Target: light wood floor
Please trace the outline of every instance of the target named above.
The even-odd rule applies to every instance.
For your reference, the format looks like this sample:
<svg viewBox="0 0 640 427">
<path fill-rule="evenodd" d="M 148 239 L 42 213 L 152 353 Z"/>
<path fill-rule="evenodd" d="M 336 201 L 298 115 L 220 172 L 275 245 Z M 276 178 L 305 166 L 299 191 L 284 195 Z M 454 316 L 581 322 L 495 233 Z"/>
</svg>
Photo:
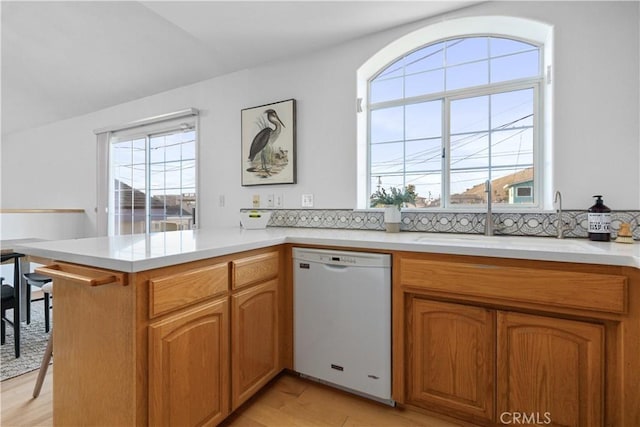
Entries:
<svg viewBox="0 0 640 427">
<path fill-rule="evenodd" d="M 50 365 L 47 373 L 40 396 L 36 399 L 32 398 L 33 389 L 37 379 L 38 370 L 1 382 L 0 385 L 0 404 L 1 412 L 0 423 L 3 427 L 26 426 L 52 426 L 52 369 Z"/>
<path fill-rule="evenodd" d="M 284 373 L 224 422 L 224 427 L 277 427 L 300 426 L 322 426 L 347 427 L 351 426 L 394 427 L 422 426 L 427 427 L 454 427 L 458 425 L 436 419 L 416 412 L 389 407 Z M 37 371 L 8 380 L 1 383 L 1 425 L 7 427 L 52 426 L 51 406 L 52 402 L 52 370 L 50 367 L 41 394 L 36 400 L 32 398 L 33 387 L 36 381 Z"/>
</svg>

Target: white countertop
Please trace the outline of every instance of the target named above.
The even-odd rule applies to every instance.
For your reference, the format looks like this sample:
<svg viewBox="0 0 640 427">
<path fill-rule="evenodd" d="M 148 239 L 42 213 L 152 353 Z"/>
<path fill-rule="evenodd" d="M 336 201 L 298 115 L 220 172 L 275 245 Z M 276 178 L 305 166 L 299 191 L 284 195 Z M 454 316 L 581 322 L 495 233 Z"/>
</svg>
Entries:
<svg viewBox="0 0 640 427">
<path fill-rule="evenodd" d="M 122 236 L 90 238 L 30 243 L 16 245 L 16 251 L 35 256 L 125 272 L 136 272 L 285 243 L 348 247 L 362 249 L 392 250 L 524 259 L 629 266 L 640 268 L 640 243 L 624 244 L 609 242 L 592 242 L 586 239 L 559 239 L 547 237 L 488 236 L 459 234 L 410 232 L 390 233 L 374 231 L 271 227 L 261 230 L 245 230 L 237 227 L 204 230 L 182 231 Z"/>
</svg>

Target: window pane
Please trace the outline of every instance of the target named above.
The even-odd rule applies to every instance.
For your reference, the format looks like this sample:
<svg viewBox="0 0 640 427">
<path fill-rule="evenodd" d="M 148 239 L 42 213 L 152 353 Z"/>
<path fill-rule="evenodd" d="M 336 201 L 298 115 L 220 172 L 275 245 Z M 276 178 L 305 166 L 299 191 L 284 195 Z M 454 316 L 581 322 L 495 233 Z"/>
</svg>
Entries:
<svg viewBox="0 0 640 427">
<path fill-rule="evenodd" d="M 181 188 L 181 174 L 182 162 L 171 162 L 155 164 L 150 165 L 150 189 L 177 189 Z"/>
<path fill-rule="evenodd" d="M 163 190 L 151 192 L 150 227 L 151 231 L 170 231 L 190 229 L 193 224 L 193 214 L 195 207 L 195 188 L 186 188 L 179 192 L 172 194 Z"/>
<path fill-rule="evenodd" d="M 405 57 L 405 73 L 408 74 L 431 70 L 442 67 L 444 64 L 444 43 L 438 43 L 423 48 L 412 53 Z"/>
<path fill-rule="evenodd" d="M 165 164 L 163 163 L 156 164 L 150 165 L 150 189 L 163 189 L 165 186 Z"/>
<path fill-rule="evenodd" d="M 145 139 L 139 139 L 132 141 L 132 164 L 144 164 L 146 161 L 146 143 Z"/>
<path fill-rule="evenodd" d="M 123 186 L 129 188 L 144 189 L 146 181 L 145 169 L 144 164 L 130 164 L 133 157 L 133 151 L 129 150 L 129 162 L 125 162 L 121 150 L 124 144 L 122 144 L 116 149 L 112 150 L 114 157 L 115 164 L 112 168 L 111 178 L 113 181 L 116 188 Z M 115 159 L 116 154 L 120 157 L 119 161 Z M 132 148 L 131 143 L 128 148 Z"/>
<path fill-rule="evenodd" d="M 140 228 L 140 225 L 144 223 L 144 213 L 143 211 L 142 221 L 136 220 L 139 218 L 130 214 L 124 215 L 117 215 L 115 218 L 115 222 L 117 225 L 117 234 L 123 235 L 132 234 L 136 233 L 136 230 Z"/>
<path fill-rule="evenodd" d="M 379 80 L 383 80 L 388 79 L 394 77 L 402 77 L 404 74 L 404 70 L 403 61 L 402 59 L 395 62 L 390 65 L 383 71 L 378 74 L 373 81 Z"/>
<path fill-rule="evenodd" d="M 520 205 L 534 203 L 535 194 L 534 181 L 534 167 L 514 167 L 508 168 L 496 168 L 491 172 L 497 177 L 493 180 L 494 186 L 494 203 Z"/>
<path fill-rule="evenodd" d="M 530 44 L 511 39 L 491 37 L 490 40 L 490 51 L 491 57 L 499 56 L 523 51 L 524 50 L 529 50 L 536 47 Z"/>
<path fill-rule="evenodd" d="M 132 165 L 132 181 L 130 185 L 135 189 L 142 191 L 144 191 L 146 184 L 146 170 L 144 164 L 137 165 Z"/>
<path fill-rule="evenodd" d="M 179 137 L 179 135 L 170 135 L 158 137 L 154 137 L 150 139 L 150 163 L 180 160 L 181 156 L 181 147 Z"/>
<path fill-rule="evenodd" d="M 166 231 L 185 230 L 191 227 L 193 211 L 186 201 L 181 191 L 160 190 L 151 192 L 151 206 L 149 216 L 151 231 Z"/>
<path fill-rule="evenodd" d="M 114 192 L 113 197 L 115 207 L 120 210 L 125 209 L 131 209 L 133 200 L 132 193 L 132 189 L 122 189 Z"/>
<path fill-rule="evenodd" d="M 491 166 L 495 168 L 503 166 L 508 166 L 519 167 L 523 169 L 533 165 L 533 129 L 529 128 L 524 129 L 496 131 L 492 132 Z"/>
<path fill-rule="evenodd" d="M 406 86 L 405 97 L 410 97 L 423 95 L 440 92 L 444 91 L 444 69 L 443 69 L 406 76 Z"/>
<path fill-rule="evenodd" d="M 391 187 L 401 188 L 404 184 L 404 175 L 383 175 L 377 176 L 372 174 L 372 181 L 374 181 L 375 179 L 375 183 L 372 182 L 372 192 L 376 191 L 379 184 L 381 188 L 389 189 Z"/>
<path fill-rule="evenodd" d="M 440 173 L 442 165 L 442 142 L 440 138 L 434 139 L 414 140 L 406 142 L 406 154 L 405 167 L 407 171 L 423 171 L 436 172 Z"/>
<path fill-rule="evenodd" d="M 130 165 L 132 162 L 132 141 L 120 141 L 122 142 L 113 143 L 111 146 L 110 162 L 112 166 L 126 165 Z"/>
<path fill-rule="evenodd" d="M 191 187 L 195 187 L 196 183 L 196 171 L 195 160 L 189 160 L 187 161 L 183 161 L 181 167 L 181 188 Z"/>
<path fill-rule="evenodd" d="M 487 169 L 482 170 L 468 171 L 452 171 L 450 177 L 450 203 L 454 205 L 459 204 L 486 204 L 486 196 L 484 183 L 488 178 L 489 174 Z"/>
<path fill-rule="evenodd" d="M 539 55 L 538 51 L 531 51 L 513 55 L 492 59 L 490 64 L 491 70 L 491 83 L 536 76 L 540 73 L 539 68 Z"/>
<path fill-rule="evenodd" d="M 133 179 L 132 178 L 132 169 L 131 165 L 119 165 L 112 168 L 113 172 L 112 173 L 112 179 L 114 180 L 114 184 L 116 188 L 120 188 L 123 184 L 131 187 Z"/>
<path fill-rule="evenodd" d="M 181 134 L 182 139 L 182 143 L 181 147 L 182 151 L 182 159 L 196 159 L 196 150 L 195 131 L 188 131 L 190 132 L 185 132 Z"/>
<path fill-rule="evenodd" d="M 491 129 L 519 128 L 529 126 L 533 126 L 533 89 L 526 89 L 524 90 L 514 91 L 491 95 Z"/>
<path fill-rule="evenodd" d="M 446 64 L 449 66 L 488 58 L 488 38 L 484 37 L 478 37 L 474 38 L 468 38 L 452 40 L 448 41 L 446 45 Z"/>
<path fill-rule="evenodd" d="M 183 159 L 195 159 L 195 135 L 192 130 L 191 132 L 181 132 L 167 135 L 152 137 L 150 140 L 150 162 L 153 163 L 169 161 L 175 161 Z"/>
<path fill-rule="evenodd" d="M 488 61 L 482 61 L 451 67 L 446 69 L 446 90 L 452 90 L 487 84 L 489 82 L 488 77 Z"/>
<path fill-rule="evenodd" d="M 374 143 L 390 141 L 401 141 L 404 137 L 404 108 L 401 106 L 390 108 L 378 109 L 371 112 L 370 124 L 371 130 L 371 142 Z"/>
<path fill-rule="evenodd" d="M 371 82 L 370 87 L 370 102 L 373 103 L 388 101 L 403 98 L 403 77 L 398 78 L 384 79 L 379 80 L 377 79 Z"/>
<path fill-rule="evenodd" d="M 429 172 L 431 173 L 412 174 L 407 174 L 406 179 L 407 185 L 414 185 L 417 195 L 415 207 L 420 208 L 435 208 L 441 206 L 441 199 L 442 177 L 441 172 Z"/>
<path fill-rule="evenodd" d="M 450 163 L 452 169 L 485 168 L 489 167 L 489 143 L 488 132 L 451 136 Z"/>
<path fill-rule="evenodd" d="M 371 146 L 371 175 L 395 172 L 401 172 L 404 167 L 404 162 L 403 158 L 404 154 L 403 147 L 403 142 L 394 143 L 376 144 Z"/>
<path fill-rule="evenodd" d="M 450 129 L 451 134 L 455 134 L 489 129 L 489 96 L 476 97 L 451 101 L 450 106 Z"/>
<path fill-rule="evenodd" d="M 442 133 L 442 100 L 407 105 L 405 108 L 406 121 L 405 126 L 406 139 L 413 139 L 435 137 L 440 137 Z"/>
</svg>

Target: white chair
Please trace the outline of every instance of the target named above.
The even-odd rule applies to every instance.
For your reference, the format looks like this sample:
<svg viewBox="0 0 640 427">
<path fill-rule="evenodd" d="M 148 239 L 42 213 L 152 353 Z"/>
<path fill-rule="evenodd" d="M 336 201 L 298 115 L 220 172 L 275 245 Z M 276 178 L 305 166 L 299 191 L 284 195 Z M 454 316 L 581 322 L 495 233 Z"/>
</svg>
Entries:
<svg viewBox="0 0 640 427">
<path fill-rule="evenodd" d="M 52 357 L 53 345 L 53 332 L 51 329 L 50 335 L 48 339 L 47 345 L 42 361 L 38 376 L 35 387 L 33 393 L 33 397 L 35 398 L 39 396 L 48 367 Z M 51 296 L 53 287 L 51 282 L 42 285 L 42 291 Z"/>
</svg>

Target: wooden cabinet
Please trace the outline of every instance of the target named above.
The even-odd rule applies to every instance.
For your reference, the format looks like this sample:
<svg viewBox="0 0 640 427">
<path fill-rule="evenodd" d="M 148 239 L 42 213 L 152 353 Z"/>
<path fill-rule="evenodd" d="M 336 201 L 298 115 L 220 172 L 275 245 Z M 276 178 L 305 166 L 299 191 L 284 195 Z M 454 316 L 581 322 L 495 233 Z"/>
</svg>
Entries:
<svg viewBox="0 0 640 427">
<path fill-rule="evenodd" d="M 407 402 L 436 411 L 452 411 L 462 417 L 477 422 L 491 424 L 494 417 L 494 395 L 496 403 L 495 418 L 499 421 L 512 421 L 513 414 L 525 414 L 539 421 L 551 420 L 555 426 L 598 426 L 602 424 L 603 389 L 604 326 L 598 324 L 504 311 L 497 311 L 468 305 L 448 303 L 413 297 L 408 322 L 408 350 Z"/>
<path fill-rule="evenodd" d="M 149 425 L 158 426 L 209 426 L 216 425 L 226 417 L 229 412 L 229 312 L 227 296 L 191 309 L 186 310 L 153 324 L 149 328 Z"/>
<path fill-rule="evenodd" d="M 498 414 L 509 413 L 540 414 L 541 419 L 546 417 L 558 426 L 600 426 L 603 422 L 603 394 L 604 330 L 603 325 L 509 312 L 498 312 L 498 350 L 497 354 L 498 368 Z"/>
<path fill-rule="evenodd" d="M 231 263 L 232 275 L 232 288 L 237 289 L 255 284 L 260 283 L 278 276 L 280 270 L 279 261 L 280 254 L 276 251 L 272 251 L 251 256 L 236 259 Z"/>
<path fill-rule="evenodd" d="M 479 425 L 524 424 L 523 415 L 545 425 L 548 412 L 551 419 L 546 425 L 640 427 L 640 406 L 637 401 L 640 367 L 640 278 L 639 268 L 405 252 L 393 253 L 392 322 L 393 398 L 401 405 L 444 414 Z M 287 244 L 134 273 L 123 273 L 62 263 L 42 273 L 55 277 L 56 297 L 54 346 L 56 350 L 53 402 L 54 425 L 214 425 L 247 399 L 282 368 L 292 366 L 292 297 L 291 246 Z"/>
<path fill-rule="evenodd" d="M 280 347 L 282 343 L 282 283 L 287 275 L 281 271 L 282 248 L 278 246 L 154 269 L 130 274 L 59 263 L 49 273 L 56 276 L 56 307 L 54 311 L 56 358 L 54 373 L 54 425 L 189 426 L 215 426 L 282 370 Z"/>
<path fill-rule="evenodd" d="M 232 332 L 231 336 L 232 346 L 232 409 L 235 409 L 261 388 L 280 371 L 279 345 L 278 296 L 278 281 L 274 279 L 258 285 L 247 288 L 232 296 Z"/>
<path fill-rule="evenodd" d="M 213 426 L 218 424 L 243 402 L 247 400 L 281 371 L 279 314 L 280 310 L 280 249 L 258 250 L 139 273 L 136 277 L 139 315 L 148 323 L 146 336 L 142 331 L 139 336 L 148 340 L 147 348 L 140 347 L 138 352 L 147 354 L 147 371 L 142 370 L 148 388 L 148 398 L 143 392 L 138 395 L 139 402 L 148 403 L 146 416 L 139 410 L 139 424 L 158 426 Z"/>
<path fill-rule="evenodd" d="M 149 282 L 149 316 L 153 318 L 163 314 L 227 292 L 229 285 L 229 268 L 227 263 L 215 263 L 215 264 L 167 275 L 152 278 Z"/>
<path fill-rule="evenodd" d="M 148 329 L 149 393 L 149 425 L 182 425 L 187 426 L 216 425 L 281 371 L 279 348 L 279 272 L 280 252 L 272 250 L 260 250 L 176 269 L 160 270 L 149 274 L 148 312 L 151 322 Z"/>
<path fill-rule="evenodd" d="M 432 301 L 412 297 L 409 322 L 409 354 L 408 401 L 432 409 L 444 409 L 464 412 L 477 419 L 491 420 L 493 416 L 495 357 L 494 312 L 478 307 Z"/>
<path fill-rule="evenodd" d="M 621 421 L 625 398 L 621 392 L 623 379 L 620 374 L 623 364 L 620 354 L 621 325 L 633 325 L 627 321 L 628 299 L 627 277 L 610 268 L 578 266 L 568 271 L 559 270 L 557 264 L 528 262 L 526 268 L 514 266 L 515 262 L 463 257 L 432 260 L 426 255 L 404 254 L 394 259 L 396 286 L 394 290 L 394 373 L 393 398 L 400 403 L 438 412 L 480 425 L 535 423 L 560 426 L 635 425 Z"/>
</svg>

